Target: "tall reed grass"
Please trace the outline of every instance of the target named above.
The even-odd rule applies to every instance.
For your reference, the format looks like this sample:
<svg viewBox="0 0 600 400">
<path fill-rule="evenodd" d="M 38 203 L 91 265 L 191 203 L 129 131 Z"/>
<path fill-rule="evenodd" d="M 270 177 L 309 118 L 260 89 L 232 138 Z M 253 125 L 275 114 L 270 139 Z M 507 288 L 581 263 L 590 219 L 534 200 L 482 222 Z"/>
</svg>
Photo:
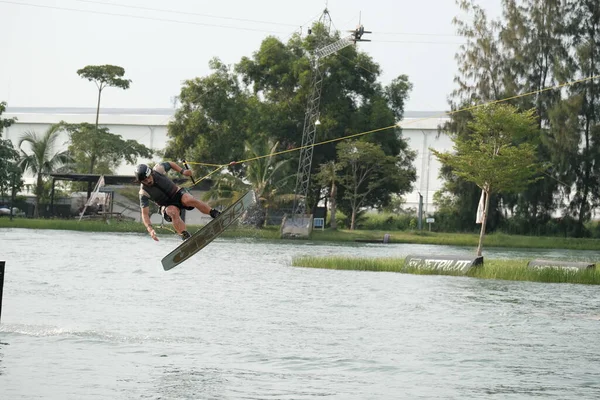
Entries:
<svg viewBox="0 0 600 400">
<path fill-rule="evenodd" d="M 588 269 L 575 271 L 557 268 L 539 269 L 532 269 L 527 267 L 528 260 L 519 259 L 515 260 L 505 260 L 493 259 L 485 260 L 483 265 L 471 269 L 466 276 L 483 279 L 493 279 L 519 281 L 529 281 L 555 283 L 592 284 L 596 285 L 600 284 L 600 269 Z M 424 275 L 449 275 L 458 276 L 463 274 L 456 271 L 443 271 L 428 269 L 404 268 L 404 258 L 373 258 L 331 257 L 299 256 L 292 259 L 292 265 L 299 267 L 345 270 L 399 272 Z"/>
</svg>

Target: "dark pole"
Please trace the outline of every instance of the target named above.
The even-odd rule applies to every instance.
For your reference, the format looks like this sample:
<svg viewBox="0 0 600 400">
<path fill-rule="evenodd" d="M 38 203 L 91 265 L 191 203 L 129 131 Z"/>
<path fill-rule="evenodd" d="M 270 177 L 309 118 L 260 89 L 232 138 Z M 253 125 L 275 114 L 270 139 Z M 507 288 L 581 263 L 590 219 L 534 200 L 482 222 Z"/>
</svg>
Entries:
<svg viewBox="0 0 600 400">
<path fill-rule="evenodd" d="M 52 179 L 51 199 L 51 218 L 55 217 L 54 216 L 54 204 L 55 186 L 55 178 Z"/>
<path fill-rule="evenodd" d="M 418 215 L 418 227 L 419 231 L 422 230 L 422 218 L 423 214 L 422 209 L 423 211 L 423 197 L 420 192 L 418 192 L 419 196 Z"/>
<path fill-rule="evenodd" d="M 4 279 L 5 265 L 5 261 L 0 261 L 0 318 L 1 320 L 2 305 L 3 289 Z"/>
<path fill-rule="evenodd" d="M 14 170 L 12 176 L 11 194 L 10 213 L 10 221 L 12 221 L 13 217 L 13 211 L 15 199 L 16 192 L 15 183 L 16 177 L 16 173 Z"/>
</svg>

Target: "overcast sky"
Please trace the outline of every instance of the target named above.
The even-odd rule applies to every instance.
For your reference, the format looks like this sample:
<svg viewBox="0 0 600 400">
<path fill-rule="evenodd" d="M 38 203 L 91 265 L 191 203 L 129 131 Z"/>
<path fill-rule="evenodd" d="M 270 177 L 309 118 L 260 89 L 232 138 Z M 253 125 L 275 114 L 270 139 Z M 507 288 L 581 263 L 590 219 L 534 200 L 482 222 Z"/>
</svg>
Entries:
<svg viewBox="0 0 600 400">
<path fill-rule="evenodd" d="M 251 56 L 266 36 L 273 35 L 286 42 L 294 32 L 303 31 L 328 8 L 334 28 L 341 30 L 354 29 L 360 18 L 366 30 L 374 32 L 363 37 L 373 41 L 358 44 L 359 48 L 369 54 L 384 69 L 380 81 L 385 85 L 398 75 L 406 74 L 414 87 L 406 107 L 407 111 L 440 111 L 448 109 L 447 96 L 455 87 L 453 80 L 457 69 L 454 56 L 463 39 L 457 36 L 451 20 L 459 11 L 453 0 L 304 0 L 300 1 L 282 0 L 97 0 L 0 0 L 0 101 L 7 101 L 9 107 L 95 107 L 96 85 L 79 77 L 75 71 L 87 65 L 113 64 L 124 67 L 132 84 L 129 90 L 109 88 L 103 92 L 102 107 L 153 108 L 172 107 L 172 97 L 178 95 L 183 80 L 209 74 L 208 61 L 215 56 L 227 64 L 235 64 L 244 56 Z M 479 0 L 479 4 L 495 18 L 501 13 L 500 0 Z"/>
</svg>

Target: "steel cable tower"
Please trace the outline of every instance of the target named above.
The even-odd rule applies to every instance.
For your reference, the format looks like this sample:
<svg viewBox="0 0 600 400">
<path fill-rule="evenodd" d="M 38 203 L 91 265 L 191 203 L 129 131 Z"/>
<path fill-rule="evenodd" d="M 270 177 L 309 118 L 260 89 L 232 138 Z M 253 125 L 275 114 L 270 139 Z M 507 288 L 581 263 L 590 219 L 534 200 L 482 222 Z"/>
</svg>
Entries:
<svg viewBox="0 0 600 400">
<path fill-rule="evenodd" d="M 313 152 L 315 140 L 316 126 L 320 123 L 318 120 L 322 86 L 324 73 L 321 64 L 321 59 L 337 52 L 346 47 L 359 41 L 368 41 L 361 38 L 364 33 L 371 33 L 364 31 L 364 27 L 361 25 L 348 36 L 328 45 L 317 49 L 311 59 L 312 80 L 311 85 L 312 89 L 307 102 L 297 176 L 295 191 L 294 202 L 291 221 L 285 221 L 282 231 L 282 235 L 286 235 L 285 225 L 291 223 L 294 227 L 306 226 L 307 215 L 306 214 L 306 201 L 309 189 Z M 330 16 L 326 8 L 320 21 L 325 24 L 326 18 Z M 308 223 L 311 224 L 310 217 Z M 310 232 L 310 228 L 306 235 Z"/>
</svg>

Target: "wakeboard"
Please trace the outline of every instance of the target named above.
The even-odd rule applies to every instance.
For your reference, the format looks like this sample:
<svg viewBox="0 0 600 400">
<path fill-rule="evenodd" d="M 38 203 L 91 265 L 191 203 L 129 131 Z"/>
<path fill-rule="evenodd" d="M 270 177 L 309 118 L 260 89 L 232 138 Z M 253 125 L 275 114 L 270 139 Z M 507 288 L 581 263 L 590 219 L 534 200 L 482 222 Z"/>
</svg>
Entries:
<svg viewBox="0 0 600 400">
<path fill-rule="evenodd" d="M 251 207 L 257 203 L 255 192 L 251 190 L 226 209 L 216 218 L 211 221 L 195 233 L 188 239 L 162 259 L 162 264 L 165 271 L 172 269 L 198 252 L 220 235 L 224 230 L 239 218 Z"/>
</svg>

